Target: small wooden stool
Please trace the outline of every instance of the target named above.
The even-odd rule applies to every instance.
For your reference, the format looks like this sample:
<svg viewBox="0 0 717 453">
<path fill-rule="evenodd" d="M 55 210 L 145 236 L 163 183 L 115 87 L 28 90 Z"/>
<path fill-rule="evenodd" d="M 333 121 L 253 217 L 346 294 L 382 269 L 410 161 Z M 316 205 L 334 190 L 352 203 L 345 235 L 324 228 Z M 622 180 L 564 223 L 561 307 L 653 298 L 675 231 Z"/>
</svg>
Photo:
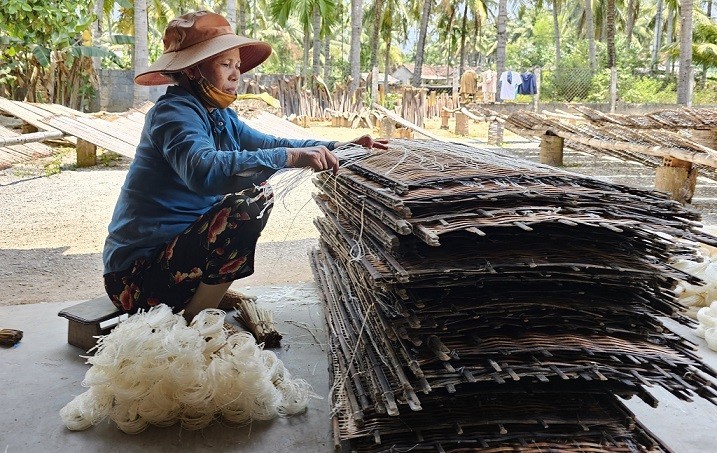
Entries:
<svg viewBox="0 0 717 453">
<path fill-rule="evenodd" d="M 87 351 L 95 346 L 97 341 L 96 336 L 105 335 L 109 333 L 119 322 L 119 318 L 123 313 L 113 305 L 108 296 L 104 296 L 62 309 L 57 316 L 68 318 L 69 323 L 68 332 L 68 343 Z M 101 323 L 112 319 L 116 317 L 116 322 L 112 322 L 101 328 Z"/>
</svg>

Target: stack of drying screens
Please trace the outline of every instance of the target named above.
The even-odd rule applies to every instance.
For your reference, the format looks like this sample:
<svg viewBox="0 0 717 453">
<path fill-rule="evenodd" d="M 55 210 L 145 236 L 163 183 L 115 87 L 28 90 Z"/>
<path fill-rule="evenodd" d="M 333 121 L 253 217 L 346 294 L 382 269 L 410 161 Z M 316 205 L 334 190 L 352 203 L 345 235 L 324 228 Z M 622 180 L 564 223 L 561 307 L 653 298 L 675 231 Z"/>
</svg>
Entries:
<svg viewBox="0 0 717 453">
<path fill-rule="evenodd" d="M 390 151 L 372 154 L 344 165 L 337 177 L 321 174 L 315 181 L 321 192 L 314 197 L 325 215 L 315 221 L 322 237 L 311 261 L 323 295 L 329 332 L 335 443 L 349 442 L 354 451 L 553 451 L 663 451 L 667 448 L 645 430 L 616 396 L 638 396 L 652 405 L 658 404 L 645 387 L 658 384 L 686 401 L 696 395 L 715 400 L 714 371 L 700 362 L 692 344 L 663 327 L 657 316 L 669 316 L 687 324 L 671 290 L 677 280 L 696 280 L 666 264 L 673 258 L 694 256 L 694 243 L 715 241 L 696 230 L 699 215 L 657 194 L 604 182 L 461 145 L 426 141 L 393 141 Z"/>
</svg>

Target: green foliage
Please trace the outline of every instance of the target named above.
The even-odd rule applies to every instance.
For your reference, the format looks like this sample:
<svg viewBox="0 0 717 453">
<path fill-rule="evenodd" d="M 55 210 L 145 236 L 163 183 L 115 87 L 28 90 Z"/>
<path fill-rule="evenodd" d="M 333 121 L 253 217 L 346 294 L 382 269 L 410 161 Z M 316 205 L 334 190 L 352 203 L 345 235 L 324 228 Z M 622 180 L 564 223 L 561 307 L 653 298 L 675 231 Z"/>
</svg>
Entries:
<svg viewBox="0 0 717 453">
<path fill-rule="evenodd" d="M 97 156 L 97 164 L 107 167 L 113 167 L 116 162 L 121 160 L 122 156 L 114 152 L 109 151 L 105 151 Z"/>
<path fill-rule="evenodd" d="M 398 93 L 394 93 L 390 92 L 385 94 L 384 101 L 384 107 L 392 111 L 393 111 L 396 105 L 401 101 L 401 97 L 403 97 Z"/>
<path fill-rule="evenodd" d="M 25 45 L 34 44 L 54 49 L 65 47 L 77 42 L 83 31 L 87 29 L 94 18 L 92 14 L 92 2 L 78 2 L 74 0 L 56 0 L 52 2 L 48 2 L 41 0 L 4 0 L 4 5 L 0 10 L 0 21 L 3 25 L 0 34 L 21 40 Z"/>
<path fill-rule="evenodd" d="M 54 154 L 50 161 L 44 165 L 44 172 L 45 176 L 51 176 L 60 173 L 65 170 L 76 170 L 76 164 L 63 164 L 63 160 L 70 154 L 71 150 L 72 149 L 63 147 L 58 149 L 58 153 Z"/>
<path fill-rule="evenodd" d="M 93 93 L 90 81 L 91 66 L 85 63 L 92 57 L 108 58 L 120 63 L 116 56 L 106 48 L 83 45 L 84 35 L 94 18 L 92 2 L 78 2 L 74 0 L 58 0 L 51 2 L 36 0 L 4 0 L 0 13 L 0 57 L 0 94 L 7 95 L 20 99 L 26 98 L 31 101 L 43 101 L 67 103 L 72 99 L 73 108 L 82 108 L 82 103 Z M 78 86 L 69 86 L 68 81 L 80 82 Z"/>
<path fill-rule="evenodd" d="M 558 71 L 544 71 L 541 90 L 541 102 L 605 102 L 609 101 L 610 70 L 606 68 L 596 72 L 591 76 L 588 70 L 576 68 L 564 68 Z M 619 101 L 627 103 L 676 103 L 676 82 L 674 77 L 658 77 L 647 74 L 633 73 L 628 69 L 618 70 L 618 85 Z"/>
<path fill-rule="evenodd" d="M 517 68 L 526 68 L 552 66 L 554 63 L 555 51 L 552 24 L 552 19 L 549 13 L 543 12 L 535 17 L 524 17 L 522 21 L 513 28 L 512 35 L 514 39 L 506 45 L 506 67 Z M 535 21 L 530 24 L 531 19 Z"/>
<path fill-rule="evenodd" d="M 586 101 L 590 98 L 595 98 L 597 93 L 594 93 L 594 87 L 600 85 L 599 79 L 600 73 L 592 75 L 589 68 L 564 68 L 562 67 L 558 70 L 543 70 L 541 82 L 541 93 L 540 98 L 541 102 L 575 102 Z M 609 86 L 609 71 L 607 71 L 608 77 L 608 88 Z"/>
<path fill-rule="evenodd" d="M 626 103 L 676 103 L 676 79 L 669 77 L 658 79 L 657 77 L 649 75 L 635 75 L 630 73 L 624 74 L 618 74 L 619 100 Z M 609 75 L 608 77 L 608 86 L 609 84 Z"/>
<path fill-rule="evenodd" d="M 700 89 L 695 89 L 693 101 L 693 105 L 717 105 L 717 80 L 707 80 L 704 88 Z"/>
</svg>

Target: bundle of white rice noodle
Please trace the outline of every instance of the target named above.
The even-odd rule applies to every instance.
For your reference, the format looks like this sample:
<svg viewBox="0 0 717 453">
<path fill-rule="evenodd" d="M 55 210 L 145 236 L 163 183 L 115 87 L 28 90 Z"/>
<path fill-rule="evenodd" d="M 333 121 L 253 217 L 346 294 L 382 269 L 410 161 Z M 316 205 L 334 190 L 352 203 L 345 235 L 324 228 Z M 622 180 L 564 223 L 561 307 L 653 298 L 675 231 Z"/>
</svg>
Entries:
<svg viewBox="0 0 717 453">
<path fill-rule="evenodd" d="M 215 309 L 205 310 L 198 314 L 188 327 L 182 315 L 175 315 L 167 305 L 160 305 L 145 312 L 141 312 L 120 323 L 110 334 L 99 339 L 95 355 L 87 358 L 92 367 L 87 371 L 82 385 L 90 389 L 76 397 L 59 412 L 63 421 L 70 430 L 85 430 L 109 416 L 123 432 L 132 434 L 141 432 L 150 425 L 169 426 L 179 421 L 185 429 L 194 430 L 204 428 L 219 416 L 230 423 L 244 424 L 254 420 L 268 420 L 280 415 L 293 415 L 305 410 L 312 393 L 308 383 L 300 379 L 293 379 L 273 352 L 263 350 L 249 333 L 243 332 L 229 336 L 223 328 L 225 312 Z"/>
<path fill-rule="evenodd" d="M 697 317 L 699 324 L 695 331 L 695 334 L 700 337 L 705 339 L 709 348 L 714 351 L 717 351 L 717 300 L 708 307 L 702 307 L 697 312 Z"/>
<path fill-rule="evenodd" d="M 684 281 L 680 281 L 676 287 L 675 292 L 681 304 L 688 308 L 687 313 L 694 318 L 697 310 L 701 307 L 708 307 L 713 301 L 717 300 L 717 256 L 713 255 L 701 254 L 698 261 L 688 260 L 678 260 L 672 264 L 674 267 L 699 278 L 704 281 L 704 285 L 694 285 Z"/>
</svg>

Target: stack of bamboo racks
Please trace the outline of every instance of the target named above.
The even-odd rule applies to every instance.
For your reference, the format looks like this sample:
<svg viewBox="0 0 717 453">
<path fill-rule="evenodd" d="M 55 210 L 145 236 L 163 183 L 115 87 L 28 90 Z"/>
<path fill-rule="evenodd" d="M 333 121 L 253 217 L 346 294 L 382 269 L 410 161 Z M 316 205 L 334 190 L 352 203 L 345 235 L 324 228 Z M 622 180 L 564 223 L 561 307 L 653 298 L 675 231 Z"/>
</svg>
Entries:
<svg viewBox="0 0 717 453">
<path fill-rule="evenodd" d="M 647 431 L 618 398 L 636 395 L 655 407 L 658 403 L 645 387 L 658 384 L 684 400 L 696 395 L 716 401 L 715 372 L 696 357 L 692 344 L 665 328 L 657 316 L 669 316 L 686 325 L 693 322 L 682 315 L 672 290 L 677 280 L 697 281 L 667 264 L 672 258 L 695 256 L 694 243 L 715 243 L 716 239 L 697 230 L 699 215 L 658 194 L 604 182 L 456 144 L 427 141 L 393 141 L 391 150 L 346 163 L 337 176 L 320 175 L 315 182 L 322 192 L 315 198 L 325 216 L 314 221 L 321 234 L 319 248 L 312 253 L 312 265 L 323 296 L 329 334 L 335 445 L 349 444 L 354 451 L 529 451 L 666 451 L 660 440 Z"/>
</svg>

